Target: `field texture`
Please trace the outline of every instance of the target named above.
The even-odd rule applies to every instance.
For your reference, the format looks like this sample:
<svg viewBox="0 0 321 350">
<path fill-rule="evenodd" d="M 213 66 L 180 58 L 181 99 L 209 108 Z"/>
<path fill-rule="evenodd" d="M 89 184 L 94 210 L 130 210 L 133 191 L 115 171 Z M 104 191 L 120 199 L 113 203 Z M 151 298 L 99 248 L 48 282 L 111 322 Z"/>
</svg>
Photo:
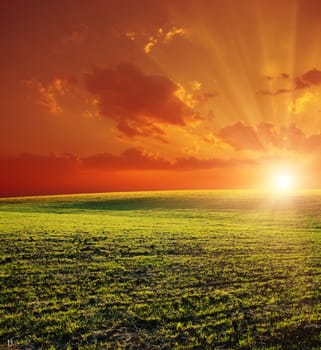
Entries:
<svg viewBox="0 0 321 350">
<path fill-rule="evenodd" d="M 7 199 L 0 200 L 0 346 L 15 349 L 321 349 L 321 192 L 300 192 L 287 197 L 272 197 L 264 193 L 235 191 L 156 192 Z"/>
</svg>

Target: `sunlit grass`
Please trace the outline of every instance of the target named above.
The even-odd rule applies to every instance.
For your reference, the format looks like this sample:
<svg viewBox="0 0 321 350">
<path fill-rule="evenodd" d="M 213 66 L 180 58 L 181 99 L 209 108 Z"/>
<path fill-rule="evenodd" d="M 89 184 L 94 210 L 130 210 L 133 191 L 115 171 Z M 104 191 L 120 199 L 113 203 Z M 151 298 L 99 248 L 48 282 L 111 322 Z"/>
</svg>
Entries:
<svg viewBox="0 0 321 350">
<path fill-rule="evenodd" d="M 109 348 L 210 349 L 224 347 L 233 349 L 264 348 L 311 349 L 320 345 L 321 293 L 321 235 L 321 192 L 295 192 L 288 198 L 270 198 L 269 193 L 249 191 L 180 192 L 132 193 L 103 195 L 102 194 L 4 200 L 0 200 L 0 344 L 13 344 L 19 348 L 63 348 L 68 346 L 83 349 Z"/>
</svg>

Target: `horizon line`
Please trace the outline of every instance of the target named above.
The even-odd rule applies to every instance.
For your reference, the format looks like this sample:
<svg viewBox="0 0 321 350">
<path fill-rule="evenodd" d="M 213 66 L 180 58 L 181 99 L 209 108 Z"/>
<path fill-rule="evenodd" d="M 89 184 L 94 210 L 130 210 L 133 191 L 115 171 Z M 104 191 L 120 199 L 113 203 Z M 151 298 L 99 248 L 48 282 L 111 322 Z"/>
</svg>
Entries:
<svg viewBox="0 0 321 350">
<path fill-rule="evenodd" d="M 30 193 L 22 194 L 12 194 L 4 195 L 0 194 L 0 200 L 11 199 L 27 198 L 50 197 L 59 197 L 64 196 L 66 197 L 71 196 L 94 195 L 110 194 L 125 193 L 139 193 L 166 192 L 194 192 L 217 191 L 236 191 L 259 192 L 263 193 L 266 192 L 274 192 L 270 189 L 266 188 L 255 188 L 215 188 L 193 189 L 141 189 L 132 190 L 104 191 L 92 191 L 70 192 L 50 193 L 28 194 Z M 288 193 L 297 193 L 311 191 L 321 191 L 321 187 L 319 188 L 302 188 L 292 189 L 289 191 L 285 191 Z"/>
</svg>

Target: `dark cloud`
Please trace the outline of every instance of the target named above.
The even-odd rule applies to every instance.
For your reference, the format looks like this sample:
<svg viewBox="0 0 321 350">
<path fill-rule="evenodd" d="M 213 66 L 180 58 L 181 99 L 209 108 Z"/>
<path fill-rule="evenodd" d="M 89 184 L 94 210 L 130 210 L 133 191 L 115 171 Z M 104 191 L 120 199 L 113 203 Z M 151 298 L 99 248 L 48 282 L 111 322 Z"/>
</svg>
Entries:
<svg viewBox="0 0 321 350">
<path fill-rule="evenodd" d="M 134 123 L 130 121 L 126 120 L 125 120 L 118 122 L 117 129 L 125 135 L 130 138 L 133 138 L 137 136 L 151 137 L 151 136 L 165 143 L 168 143 L 167 139 L 165 138 L 165 134 L 164 130 L 160 127 L 156 125 L 152 124 L 148 124 L 147 120 L 145 124 L 146 125 L 142 125 L 138 126 Z"/>
<path fill-rule="evenodd" d="M 86 168 L 93 168 L 103 170 L 111 170 L 115 171 L 130 170 L 163 170 L 184 171 L 205 169 L 222 168 L 237 166 L 241 166 L 244 164 L 248 164 L 249 161 L 220 159 L 215 158 L 209 159 L 200 159 L 193 157 L 184 158 L 182 157 L 178 158 L 172 162 L 160 157 L 156 157 L 141 150 L 134 148 L 129 148 L 121 154 L 117 156 L 107 153 L 98 154 L 85 158 L 82 160 Z"/>
<path fill-rule="evenodd" d="M 273 92 L 266 90 L 260 90 L 256 92 L 256 94 L 266 96 L 273 96 L 282 95 L 280 94 L 288 93 L 292 91 L 291 89 L 277 89 L 277 90 Z"/>
<path fill-rule="evenodd" d="M 241 167 L 249 165 L 253 165 L 255 162 L 251 160 L 222 159 L 215 158 L 209 159 L 200 159 L 193 157 L 187 158 L 178 158 L 173 165 L 173 169 L 181 171 L 196 170 L 196 169 L 200 170 L 220 168 L 232 168 L 237 166 Z"/>
<path fill-rule="evenodd" d="M 88 168 L 94 168 L 102 170 L 111 170 L 115 171 L 124 170 L 152 170 L 169 169 L 172 164 L 160 157 L 154 157 L 138 149 L 134 148 L 130 148 L 119 155 L 114 155 L 110 153 L 105 153 L 93 155 L 89 157 L 83 159 L 84 166 Z"/>
<path fill-rule="evenodd" d="M 281 73 L 280 76 L 281 79 L 289 79 L 290 77 L 291 76 L 287 73 Z"/>
<path fill-rule="evenodd" d="M 313 86 L 320 85 L 321 83 L 321 71 L 317 69 L 314 68 L 314 69 L 308 71 L 303 74 L 302 75 L 295 78 L 295 89 L 302 89 L 307 88 Z"/>
<path fill-rule="evenodd" d="M 312 87 L 321 85 L 321 71 L 317 69 L 313 68 L 299 76 L 295 77 L 293 81 L 294 87 L 290 89 L 286 88 L 281 88 L 274 91 L 264 90 L 258 90 L 255 94 L 266 96 L 275 96 L 283 94 L 292 92 L 296 90 L 300 90 Z M 279 78 L 287 80 L 291 77 L 286 73 L 282 73 Z M 272 80 L 275 78 L 271 77 L 267 77 L 270 79 L 268 80 Z"/>
<path fill-rule="evenodd" d="M 43 155 L 25 154 L 9 157 L 0 157 L 0 196 L 34 194 L 67 193 L 109 190 L 117 190 L 129 188 L 149 188 L 142 178 L 146 174 L 158 171 L 173 175 L 167 177 L 167 182 L 162 180 L 162 175 L 156 176 L 151 183 L 153 188 L 166 188 L 172 186 L 180 188 L 181 176 L 178 172 L 185 172 L 226 168 L 241 168 L 254 163 L 246 160 L 198 159 L 194 157 L 186 158 L 177 158 L 173 163 L 161 157 L 157 157 L 142 150 L 131 147 L 119 155 L 108 153 L 97 154 L 83 158 L 78 158 L 72 155 Z M 136 173 L 135 183 L 132 183 L 131 174 Z"/>
<path fill-rule="evenodd" d="M 196 174 L 203 174 L 205 180 L 209 176 L 203 171 L 214 171 L 222 176 L 228 176 L 235 171 L 241 173 L 250 168 L 254 169 L 267 162 L 269 158 L 264 158 L 263 154 L 257 159 L 221 159 L 217 158 L 201 159 L 194 157 L 180 157 L 171 162 L 163 158 L 149 153 L 141 149 L 130 148 L 117 156 L 110 153 L 102 153 L 83 158 L 78 158 L 70 154 L 58 155 L 53 154 L 45 155 L 25 154 L 0 158 L 0 196 L 6 196 L 32 194 L 68 193 L 98 191 L 111 191 L 123 189 L 146 189 L 151 188 L 156 189 L 181 188 L 185 178 L 193 179 L 194 186 Z M 276 129 L 271 123 L 262 123 L 254 127 L 247 126 L 241 123 L 237 123 L 231 127 L 225 128 L 223 134 L 228 132 L 229 138 L 224 140 L 238 149 L 253 149 L 266 147 L 270 144 L 279 148 L 285 148 L 297 151 L 309 152 L 318 158 L 321 150 L 321 134 L 307 135 L 300 129 L 294 125 Z M 252 145 L 235 144 L 235 138 L 231 139 L 231 135 L 238 135 L 240 141 L 246 133 L 254 134 Z M 219 187 L 240 185 L 233 177 L 226 183 L 226 178 L 222 183 L 214 183 Z M 148 183 L 143 182 L 148 178 Z"/>
<path fill-rule="evenodd" d="M 86 80 L 89 91 L 97 97 L 100 114 L 104 117 L 114 120 L 117 124 L 118 130 L 129 137 L 141 136 L 162 137 L 164 132 L 161 126 L 171 125 L 184 126 L 195 117 L 193 111 L 181 100 L 174 93 L 179 89 L 175 83 L 166 77 L 158 75 L 152 75 L 146 74 L 132 64 L 119 64 L 116 69 L 94 69 L 92 73 L 88 75 Z"/>
</svg>

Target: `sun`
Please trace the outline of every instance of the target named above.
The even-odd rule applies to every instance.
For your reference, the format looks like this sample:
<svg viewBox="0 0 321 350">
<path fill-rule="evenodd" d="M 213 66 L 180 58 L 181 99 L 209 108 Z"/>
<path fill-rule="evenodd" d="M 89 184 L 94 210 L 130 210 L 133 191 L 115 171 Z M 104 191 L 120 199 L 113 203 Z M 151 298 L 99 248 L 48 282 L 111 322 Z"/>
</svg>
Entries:
<svg viewBox="0 0 321 350">
<path fill-rule="evenodd" d="M 293 189 L 295 184 L 295 180 L 293 174 L 286 172 L 279 172 L 281 173 L 276 173 L 274 176 L 274 187 L 276 190 L 284 192 L 285 191 L 289 191 Z"/>
<path fill-rule="evenodd" d="M 297 164 L 290 162 L 282 161 L 284 162 L 278 161 L 280 162 L 273 162 L 265 164 L 262 168 L 262 179 L 263 188 L 269 192 L 274 196 L 282 195 L 281 196 L 287 195 L 286 196 L 301 190 L 301 187 L 303 183 L 303 171 L 302 167 Z"/>
<path fill-rule="evenodd" d="M 292 173 L 287 171 L 279 171 L 281 172 L 276 172 L 274 173 L 273 182 L 273 186 L 275 191 L 283 193 L 293 191 L 296 186 L 296 181 L 295 174 Z"/>
</svg>

